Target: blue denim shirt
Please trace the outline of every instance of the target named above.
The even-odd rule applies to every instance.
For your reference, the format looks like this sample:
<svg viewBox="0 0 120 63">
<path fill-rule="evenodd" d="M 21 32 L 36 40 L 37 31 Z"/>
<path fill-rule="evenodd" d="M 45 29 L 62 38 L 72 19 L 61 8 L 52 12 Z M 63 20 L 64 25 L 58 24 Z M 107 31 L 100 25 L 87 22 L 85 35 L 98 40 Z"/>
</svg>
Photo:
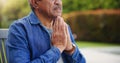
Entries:
<svg viewBox="0 0 120 63">
<path fill-rule="evenodd" d="M 8 38 L 6 42 L 6 47 L 8 63 L 56 63 L 59 59 L 61 55 L 62 55 L 62 56 L 64 63 L 85 63 L 85 60 L 83 56 L 80 52 L 78 48 L 79 47 L 76 47 L 75 52 L 71 55 L 68 54 L 64 52 L 61 54 L 58 48 L 55 47 L 51 45 L 51 41 L 50 36 L 48 32 L 43 26 L 40 22 L 40 21 L 34 13 L 35 12 L 31 12 L 29 15 L 23 18 L 16 21 L 11 25 L 9 29 Z M 75 42 L 72 35 L 70 28 L 69 27 L 69 31 L 72 42 L 75 43 Z"/>
</svg>

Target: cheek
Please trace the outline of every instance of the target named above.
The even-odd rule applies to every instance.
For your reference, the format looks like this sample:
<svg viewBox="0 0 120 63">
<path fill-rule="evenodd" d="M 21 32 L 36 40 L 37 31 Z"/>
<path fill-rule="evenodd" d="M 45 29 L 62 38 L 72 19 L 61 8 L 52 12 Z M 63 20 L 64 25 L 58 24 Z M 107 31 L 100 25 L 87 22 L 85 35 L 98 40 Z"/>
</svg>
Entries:
<svg viewBox="0 0 120 63">
<path fill-rule="evenodd" d="M 54 14 L 53 5 L 49 5 L 48 8 L 48 13 L 50 14 Z"/>
<path fill-rule="evenodd" d="M 44 5 L 44 11 L 45 11 L 49 12 L 51 7 L 50 3 L 48 2 L 47 1 Z"/>
<path fill-rule="evenodd" d="M 45 11 L 46 9 L 46 5 L 42 4 L 39 5 L 39 10 Z"/>
<path fill-rule="evenodd" d="M 53 7 L 52 3 L 51 5 L 50 3 L 48 6 L 49 11 L 52 11 Z"/>
</svg>

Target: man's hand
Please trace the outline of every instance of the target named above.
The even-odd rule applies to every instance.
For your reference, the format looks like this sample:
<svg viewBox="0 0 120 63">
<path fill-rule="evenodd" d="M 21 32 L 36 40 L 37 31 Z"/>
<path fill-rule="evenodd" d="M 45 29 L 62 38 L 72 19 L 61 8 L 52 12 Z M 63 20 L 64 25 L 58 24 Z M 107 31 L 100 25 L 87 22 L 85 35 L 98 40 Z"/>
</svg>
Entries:
<svg viewBox="0 0 120 63">
<path fill-rule="evenodd" d="M 62 17 L 59 17 L 59 16 L 55 20 L 53 25 L 52 44 L 53 44 L 53 46 L 57 47 L 61 51 L 61 53 L 65 50 L 65 51 L 70 51 L 70 52 L 67 52 L 67 53 L 72 54 L 74 52 L 74 47 L 72 46 L 72 42 L 71 43 L 70 34 L 69 33 L 67 24 L 64 21 Z M 72 50 L 72 51 L 71 51 Z"/>
<path fill-rule="evenodd" d="M 70 38 L 70 33 L 69 35 L 68 27 L 67 27 L 66 28 L 67 40 L 67 45 L 65 49 L 65 53 L 66 52 L 70 54 L 74 54 L 73 53 L 75 49 L 75 45 L 74 47 Z M 66 25 L 67 26 L 67 23 Z"/>
<path fill-rule="evenodd" d="M 66 25 L 63 19 L 64 18 L 62 18 L 58 16 L 55 20 L 52 28 L 53 28 L 52 39 L 52 45 L 58 48 L 60 50 L 61 54 L 65 49 L 67 45 L 67 38 L 66 29 Z"/>
</svg>

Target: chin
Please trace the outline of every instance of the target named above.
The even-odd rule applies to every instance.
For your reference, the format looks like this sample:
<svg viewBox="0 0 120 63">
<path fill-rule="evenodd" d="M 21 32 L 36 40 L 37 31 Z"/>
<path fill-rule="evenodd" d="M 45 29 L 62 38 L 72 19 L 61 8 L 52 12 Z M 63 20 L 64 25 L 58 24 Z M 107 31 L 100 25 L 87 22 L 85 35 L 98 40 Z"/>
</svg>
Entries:
<svg viewBox="0 0 120 63">
<path fill-rule="evenodd" d="M 61 12 L 60 14 L 56 14 L 55 16 L 62 16 Z"/>
<path fill-rule="evenodd" d="M 51 15 L 53 17 L 51 18 L 56 18 L 58 16 L 62 16 L 62 13 L 55 13 Z"/>
</svg>

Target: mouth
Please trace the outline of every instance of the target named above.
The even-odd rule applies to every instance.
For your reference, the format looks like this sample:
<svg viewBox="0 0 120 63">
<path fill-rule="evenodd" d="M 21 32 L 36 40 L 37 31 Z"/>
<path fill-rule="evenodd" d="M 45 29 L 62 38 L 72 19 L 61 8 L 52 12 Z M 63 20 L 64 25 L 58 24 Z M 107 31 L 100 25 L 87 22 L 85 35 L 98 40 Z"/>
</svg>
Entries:
<svg viewBox="0 0 120 63">
<path fill-rule="evenodd" d="M 62 8 L 60 7 L 55 7 L 54 10 L 58 12 L 62 12 Z"/>
</svg>

